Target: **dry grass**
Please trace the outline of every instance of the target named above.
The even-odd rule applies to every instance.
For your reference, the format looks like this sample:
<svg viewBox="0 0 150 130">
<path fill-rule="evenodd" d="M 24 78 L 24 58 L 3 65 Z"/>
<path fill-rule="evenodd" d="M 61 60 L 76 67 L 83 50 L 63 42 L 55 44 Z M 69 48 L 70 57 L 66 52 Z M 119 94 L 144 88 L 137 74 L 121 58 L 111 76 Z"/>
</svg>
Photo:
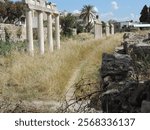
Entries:
<svg viewBox="0 0 150 130">
<path fill-rule="evenodd" d="M 64 41 L 62 44 L 62 48 L 51 53 L 47 53 L 43 56 L 37 55 L 37 54 L 33 57 L 23 53 L 13 52 L 11 56 L 5 57 L 0 57 L 0 95 L 4 97 L 9 97 L 13 99 L 28 100 L 60 100 L 63 96 L 66 91 L 67 84 L 77 67 L 80 69 L 80 73 L 77 76 L 76 82 L 81 77 L 95 77 L 92 79 L 96 79 L 101 61 L 101 56 L 103 52 L 111 52 L 114 48 L 119 43 L 122 36 L 123 35 L 119 34 L 118 35 L 97 41 L 92 39 L 90 40 L 88 39 L 84 41 L 80 40 L 82 39 L 74 40 L 72 39 Z"/>
</svg>

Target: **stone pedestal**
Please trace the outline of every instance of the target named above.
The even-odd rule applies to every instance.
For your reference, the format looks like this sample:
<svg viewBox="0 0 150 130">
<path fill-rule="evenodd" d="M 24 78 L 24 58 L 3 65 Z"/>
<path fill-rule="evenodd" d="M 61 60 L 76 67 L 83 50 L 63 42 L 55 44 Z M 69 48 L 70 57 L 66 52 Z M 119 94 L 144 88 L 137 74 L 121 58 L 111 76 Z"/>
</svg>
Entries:
<svg viewBox="0 0 150 130">
<path fill-rule="evenodd" d="M 111 35 L 114 35 L 114 25 L 112 24 L 110 25 L 111 31 Z"/>
<path fill-rule="evenodd" d="M 33 56 L 34 55 L 34 51 L 33 40 L 33 34 L 32 21 L 32 9 L 31 11 L 30 9 L 26 11 L 26 30 L 27 34 L 26 32 L 27 36 L 28 48 L 29 53 Z"/>
<path fill-rule="evenodd" d="M 59 15 L 56 15 L 55 18 L 55 37 L 57 48 L 58 49 L 60 49 L 60 32 L 59 19 Z"/>
<path fill-rule="evenodd" d="M 94 35 L 95 39 L 99 39 L 102 38 L 102 23 L 100 22 L 95 22 L 94 27 Z"/>
<path fill-rule="evenodd" d="M 40 54 L 44 54 L 44 35 L 43 22 L 43 12 L 39 11 L 38 14 L 38 40 L 40 48 Z"/>
<path fill-rule="evenodd" d="M 49 50 L 51 52 L 53 52 L 53 36 L 52 23 L 52 16 L 49 12 L 47 15 L 48 25 L 47 31 L 48 35 L 47 33 L 48 40 Z"/>
<path fill-rule="evenodd" d="M 109 23 L 106 23 L 105 26 L 106 32 L 106 36 L 109 36 L 110 34 L 110 28 Z"/>
</svg>

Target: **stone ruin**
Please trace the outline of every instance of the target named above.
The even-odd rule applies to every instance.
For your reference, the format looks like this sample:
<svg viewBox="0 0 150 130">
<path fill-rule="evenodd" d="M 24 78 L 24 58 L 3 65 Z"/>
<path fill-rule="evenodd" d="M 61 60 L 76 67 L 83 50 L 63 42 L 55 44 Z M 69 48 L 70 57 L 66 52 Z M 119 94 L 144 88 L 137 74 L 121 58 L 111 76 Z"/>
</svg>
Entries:
<svg viewBox="0 0 150 130">
<path fill-rule="evenodd" d="M 102 23 L 98 18 L 95 20 L 94 27 L 94 35 L 95 39 L 99 39 L 103 37 L 103 30 Z M 107 38 L 109 35 L 114 35 L 114 25 L 113 24 L 105 23 L 105 34 Z"/>
<path fill-rule="evenodd" d="M 114 54 L 110 54 L 104 53 L 102 57 L 102 65 L 100 70 L 100 74 L 102 81 L 102 90 L 103 92 L 99 95 L 98 95 L 100 99 L 102 110 L 103 112 L 114 113 L 120 113 L 118 112 L 125 113 L 146 112 L 150 112 L 150 61 L 150 43 L 149 34 L 147 35 L 143 35 L 131 33 L 126 33 L 124 36 L 124 40 L 121 46 L 116 48 L 116 50 Z"/>
<path fill-rule="evenodd" d="M 54 47 L 53 46 L 53 39 L 52 24 L 53 16 L 55 20 L 55 39 L 57 46 L 58 49 L 60 49 L 60 34 L 59 17 L 59 13 L 57 9 L 55 4 L 50 3 L 49 5 L 47 2 L 47 0 L 24 0 L 23 2 L 25 3 L 26 7 L 26 30 L 27 34 L 28 50 L 31 55 L 34 55 L 33 35 L 33 28 L 32 21 L 33 19 L 32 12 L 35 11 L 38 13 L 38 40 L 40 48 L 40 54 L 44 54 L 45 51 L 44 46 L 44 35 L 43 18 L 43 13 L 46 13 L 47 15 L 47 20 L 48 24 L 47 31 L 47 39 L 49 47 L 49 49 L 52 53 Z"/>
<path fill-rule="evenodd" d="M 52 27 L 53 17 L 55 20 L 55 39 L 57 48 L 60 49 L 60 32 L 59 17 L 59 13 L 57 9 L 55 4 L 51 3 L 48 3 L 47 0 L 23 0 L 24 4 L 25 2 L 26 12 L 26 37 L 28 45 L 28 50 L 31 55 L 34 55 L 34 51 L 33 36 L 33 12 L 37 12 L 38 16 L 37 20 L 38 32 L 38 41 L 40 49 L 40 54 L 44 54 L 45 51 L 44 46 L 44 38 L 45 40 L 44 33 L 45 33 L 44 30 L 43 22 L 44 18 L 43 19 L 44 12 L 47 16 L 47 20 L 48 24 L 47 31 L 47 39 L 49 47 L 49 50 L 52 52 L 54 50 L 53 39 L 53 34 Z M 95 39 L 99 39 L 103 37 L 102 26 L 102 25 L 101 21 L 97 18 L 95 21 L 94 26 L 94 33 Z M 114 32 L 114 26 L 115 25 L 106 23 L 105 26 L 105 32 L 106 36 L 109 36 L 111 33 L 113 36 Z M 4 38 L 4 31 L 0 30 L 0 34 L 2 41 Z"/>
<path fill-rule="evenodd" d="M 1 24 L 0 26 L 0 40 L 5 41 L 5 31 L 3 26 Z"/>
</svg>

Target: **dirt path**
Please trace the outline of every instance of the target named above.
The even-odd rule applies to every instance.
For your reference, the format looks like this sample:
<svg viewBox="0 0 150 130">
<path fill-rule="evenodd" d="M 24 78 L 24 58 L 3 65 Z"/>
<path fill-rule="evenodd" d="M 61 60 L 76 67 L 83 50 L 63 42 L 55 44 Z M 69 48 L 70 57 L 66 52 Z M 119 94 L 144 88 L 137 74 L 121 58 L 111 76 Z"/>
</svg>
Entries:
<svg viewBox="0 0 150 130">
<path fill-rule="evenodd" d="M 66 101 L 70 103 L 74 102 L 73 101 L 72 99 L 74 99 L 74 93 L 75 91 L 74 84 L 77 83 L 81 72 L 81 68 L 83 67 L 87 67 L 85 66 L 90 65 L 90 67 L 87 69 L 92 69 L 90 68 L 91 66 L 95 69 L 97 64 L 95 62 L 93 66 L 92 64 L 93 63 L 89 63 L 93 61 L 90 60 L 93 60 L 93 56 L 95 58 L 96 55 L 100 53 L 102 54 L 104 52 L 110 51 L 109 47 L 110 48 L 113 50 L 111 47 L 114 47 L 112 46 L 116 45 L 116 43 L 115 43 L 116 42 L 120 43 L 120 40 L 116 40 L 115 38 L 116 41 L 114 42 L 113 44 L 112 41 L 114 37 L 109 37 L 111 38 L 104 38 L 102 39 L 102 43 L 97 46 L 87 55 L 86 56 L 80 63 L 76 68 L 73 73 L 69 80 L 67 86 L 66 84 L 66 88 L 68 88 L 66 95 Z M 121 35 L 120 37 L 117 38 L 120 39 L 121 39 Z M 97 59 L 100 61 L 100 57 Z M 109 44 L 111 43 L 112 45 Z M 100 66 L 100 62 L 99 63 Z M 90 70 L 92 71 L 94 70 Z"/>
</svg>

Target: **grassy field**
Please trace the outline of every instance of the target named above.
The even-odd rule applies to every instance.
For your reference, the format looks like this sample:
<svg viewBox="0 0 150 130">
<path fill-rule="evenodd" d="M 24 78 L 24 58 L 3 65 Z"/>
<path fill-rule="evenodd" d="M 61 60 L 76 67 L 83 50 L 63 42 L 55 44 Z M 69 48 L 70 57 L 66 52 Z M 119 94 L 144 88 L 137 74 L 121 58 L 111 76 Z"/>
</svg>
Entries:
<svg viewBox="0 0 150 130">
<path fill-rule="evenodd" d="M 35 54 L 34 58 L 24 53 L 20 53 L 15 51 L 10 54 L 12 55 L 4 56 L 0 56 L 0 96 L 9 98 L 13 99 L 26 100 L 60 100 L 65 94 L 67 89 L 76 82 L 77 82 L 82 78 L 86 78 L 94 81 L 98 81 L 98 73 L 99 75 L 98 69 L 100 68 L 102 52 L 106 52 L 111 53 L 114 49 L 117 46 L 121 43 L 122 39 L 122 34 L 118 34 L 99 40 L 95 40 L 90 36 L 85 34 L 71 39 L 66 39 L 61 42 L 61 50 L 56 50 L 52 53 L 47 52 L 42 56 Z"/>
</svg>

